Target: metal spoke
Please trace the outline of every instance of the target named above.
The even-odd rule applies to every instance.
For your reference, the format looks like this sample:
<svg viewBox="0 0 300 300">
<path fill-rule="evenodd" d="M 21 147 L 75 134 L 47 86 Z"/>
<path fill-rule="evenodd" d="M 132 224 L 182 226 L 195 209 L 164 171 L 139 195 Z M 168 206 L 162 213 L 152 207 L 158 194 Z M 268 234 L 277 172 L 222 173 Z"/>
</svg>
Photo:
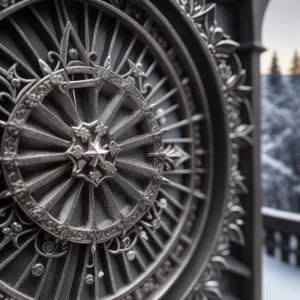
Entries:
<svg viewBox="0 0 300 300">
<path fill-rule="evenodd" d="M 128 283 L 130 283 L 134 280 L 133 279 L 128 261 L 125 253 L 122 253 L 121 255 L 123 263 L 124 269 L 124 273 L 126 277 Z"/>
<path fill-rule="evenodd" d="M 27 182 L 28 191 L 31 193 L 32 193 L 50 183 L 56 180 L 62 175 L 69 170 L 70 170 L 70 164 L 65 164 L 65 165 L 58 167 L 55 168 L 50 171 L 46 172 L 43 174 Z"/>
<path fill-rule="evenodd" d="M 63 31 L 65 26 L 63 25 L 66 23 L 64 23 L 62 14 L 59 3 L 59 0 L 54 0 L 55 8 L 57 16 L 57 19 L 59 23 L 61 31 L 62 34 Z"/>
<path fill-rule="evenodd" d="M 157 61 L 156 60 L 154 61 L 153 62 L 148 69 L 146 73 L 146 78 L 150 76 L 150 75 L 154 70 L 157 65 Z"/>
<path fill-rule="evenodd" d="M 99 266 L 98 257 L 97 246 L 98 245 L 94 244 L 92 246 L 92 252 L 94 264 L 94 285 L 95 299 L 100 299 L 99 280 L 98 282 Z"/>
<path fill-rule="evenodd" d="M 0 264 L 0 271 L 4 268 L 18 255 L 27 247 L 31 244 L 34 239 L 36 238 L 37 234 L 34 234 L 25 242 L 17 249 L 2 262 Z"/>
<path fill-rule="evenodd" d="M 141 237 L 140 236 L 140 240 L 144 249 L 145 249 L 152 260 L 155 261 L 156 259 L 156 255 L 152 248 L 151 249 L 150 243 L 149 243 L 146 241 Z"/>
<path fill-rule="evenodd" d="M 159 114 L 157 114 L 155 118 L 158 119 L 165 117 L 169 114 L 175 111 L 180 106 L 177 104 L 175 105 L 174 105 L 169 108 L 168 109 L 163 111 L 163 113 Z"/>
<path fill-rule="evenodd" d="M 185 192 L 189 194 L 191 194 L 197 198 L 201 200 L 205 200 L 206 198 L 206 196 L 202 193 L 200 191 L 196 191 L 191 189 L 190 188 L 175 182 L 168 180 L 162 183 L 169 186 L 170 186 L 179 190 Z"/>
<path fill-rule="evenodd" d="M 60 11 L 62 11 L 62 12 L 64 16 L 66 24 L 68 22 L 70 22 L 70 20 L 67 7 L 66 8 L 65 0 L 59 0 L 62 8 Z"/>
<path fill-rule="evenodd" d="M 152 144 L 154 138 L 162 135 L 165 132 L 158 132 L 153 134 L 151 133 L 146 134 L 133 137 L 125 141 L 119 145 L 122 150 L 123 151 L 127 151 L 139 148 L 140 147 L 147 146 L 151 144 Z"/>
<path fill-rule="evenodd" d="M 191 123 L 192 122 L 196 122 L 201 121 L 204 117 L 203 115 L 199 114 L 200 115 L 196 115 L 188 119 L 183 120 L 177 123 L 171 125 L 162 129 L 163 130 L 168 132 L 169 131 L 185 126 Z"/>
<path fill-rule="evenodd" d="M 163 212 L 164 213 L 167 215 L 177 224 L 179 223 L 179 219 L 169 208 L 165 208 Z"/>
<path fill-rule="evenodd" d="M 145 200 L 145 196 L 136 188 L 122 176 L 120 174 L 116 174 L 113 178 L 113 179 L 123 190 L 129 197 L 138 202 L 143 201 Z"/>
<path fill-rule="evenodd" d="M 104 245 L 104 248 L 106 261 L 108 272 L 109 279 L 111 290 L 112 293 L 116 293 L 117 289 L 116 285 L 115 278 L 113 271 L 110 255 L 109 253 L 106 245 Z"/>
<path fill-rule="evenodd" d="M 150 100 L 157 91 L 164 85 L 167 80 L 167 77 L 165 77 L 161 79 L 159 83 L 155 86 L 153 88 L 149 94 L 146 98 L 146 102 L 147 100 L 150 104 L 151 100 Z"/>
<path fill-rule="evenodd" d="M 114 46 L 115 46 L 116 40 L 120 26 L 120 22 L 119 20 L 116 22 L 116 26 L 115 26 L 111 41 L 110 40 L 110 45 L 109 50 L 107 56 L 110 60 L 112 55 L 112 54 Z M 111 61 L 109 68 L 112 69 L 113 69 L 113 65 Z"/>
<path fill-rule="evenodd" d="M 93 38 L 92 43 L 91 52 L 95 52 L 95 49 L 97 42 L 98 33 L 101 20 L 102 16 L 102 12 L 100 11 L 97 16 L 96 22 L 94 27 Z"/>
<path fill-rule="evenodd" d="M 117 93 L 109 103 L 102 114 L 99 120 L 103 125 L 108 126 L 109 126 L 113 119 L 114 119 L 115 115 L 118 111 L 125 99 L 125 93 L 121 91 Z"/>
<path fill-rule="evenodd" d="M 12 18 L 14 17 L 9 17 L 8 19 L 13 26 L 20 37 L 24 42 L 26 45 L 30 50 L 33 56 L 35 57 L 37 63 L 41 58 L 37 51 L 36 51 L 34 46 L 33 46 L 28 38 L 16 21 Z"/>
<path fill-rule="evenodd" d="M 60 277 L 61 278 L 58 285 L 55 295 L 54 300 L 59 300 L 63 288 L 64 282 L 68 274 L 67 273 L 73 253 L 73 244 L 71 244 L 69 250 L 68 248 L 68 253 L 64 263 L 63 269 L 62 273 Z"/>
<path fill-rule="evenodd" d="M 91 252 L 91 245 L 88 245 L 86 248 L 85 256 L 83 266 L 81 273 L 80 281 L 78 285 L 78 288 L 76 300 L 81 300 L 82 298 L 82 294 L 85 284 L 86 272 L 87 274 L 86 270 L 90 256 Z"/>
<path fill-rule="evenodd" d="M 23 140 L 27 142 L 25 143 L 30 143 L 31 145 L 36 147 L 47 148 L 53 146 L 66 149 L 70 146 L 70 141 L 65 140 L 54 136 L 50 134 L 40 131 L 30 127 L 27 126 L 22 129 L 22 137 L 26 139 Z"/>
<path fill-rule="evenodd" d="M 52 43 L 55 47 L 58 51 L 60 47 L 58 40 L 52 32 L 48 25 L 41 16 L 38 12 L 34 7 L 30 6 L 29 8 L 41 26 L 45 31 L 45 35 L 49 36 L 50 40 L 51 38 Z"/>
<path fill-rule="evenodd" d="M 22 66 L 24 69 L 25 70 L 30 74 L 36 79 L 38 79 L 40 78 L 39 75 L 22 60 L 18 57 L 11 51 L 5 47 L 0 42 L 0 50 L 7 56 L 11 58 L 14 62 L 18 63 L 18 65 Z"/>
<path fill-rule="evenodd" d="M 163 103 L 167 100 L 171 98 L 171 97 L 177 93 L 178 89 L 176 88 L 174 88 L 162 97 L 159 99 L 154 103 L 155 107 L 157 107 Z"/>
<path fill-rule="evenodd" d="M 71 178 L 67 180 L 67 181 L 60 184 L 53 190 L 49 193 L 44 196 L 39 202 L 40 206 L 44 207 L 46 209 L 45 210 L 49 211 L 63 196 L 71 187 L 73 184 L 75 180 L 76 179 Z"/>
<path fill-rule="evenodd" d="M 167 139 L 163 139 L 163 143 L 166 144 L 173 144 L 188 143 L 192 143 L 195 141 L 191 138 L 165 138 Z"/>
<path fill-rule="evenodd" d="M 66 138 L 72 138 L 72 131 L 70 127 L 62 120 L 49 109 L 45 106 L 42 103 L 40 106 L 33 111 L 32 115 L 33 119 L 39 123 L 44 125 L 56 134 L 61 135 Z"/>
<path fill-rule="evenodd" d="M 84 6 L 84 25 L 85 31 L 84 29 L 85 35 L 85 48 L 88 54 L 89 52 L 90 54 L 89 47 L 90 49 L 90 44 L 89 35 L 90 37 L 89 30 L 89 13 L 88 6 L 86 3 Z"/>
<path fill-rule="evenodd" d="M 117 168 L 120 168 L 131 173 L 132 174 L 140 175 L 144 177 L 150 178 L 154 176 L 157 172 L 158 171 L 149 165 L 135 160 L 123 159 L 120 158 L 117 162 L 116 165 Z"/>
<path fill-rule="evenodd" d="M 165 247 L 161 240 L 158 237 L 150 228 L 146 226 L 146 229 L 148 233 L 151 237 L 153 240 L 162 251 Z"/>
<path fill-rule="evenodd" d="M 162 188 L 160 188 L 160 192 L 163 196 L 167 198 L 167 200 L 177 207 L 178 208 L 183 211 L 184 210 L 184 206 L 174 197 Z"/>
<path fill-rule="evenodd" d="M 32 269 L 36 262 L 39 257 L 39 254 L 35 254 L 31 261 L 28 265 L 24 271 L 22 275 L 18 281 L 15 285 L 14 287 L 15 289 L 19 289 L 19 288 L 24 282 L 27 278 L 32 270 Z"/>
<path fill-rule="evenodd" d="M 99 93 L 97 89 L 88 89 L 88 91 L 87 93 L 88 97 L 87 97 L 90 104 L 86 113 L 88 121 L 89 120 L 96 120 L 99 114 L 99 98 L 98 100 Z"/>
<path fill-rule="evenodd" d="M 191 169 L 178 169 L 176 170 L 172 170 L 164 171 L 164 174 L 167 175 L 189 175 L 193 172 L 192 171 Z M 204 174 L 206 173 L 205 169 L 198 168 L 194 171 L 196 171 L 196 174 Z"/>
<path fill-rule="evenodd" d="M 6 237 L 8 236 L 4 237 L 5 238 L 1 241 L 0 246 L 0 251 L 11 241 L 11 237 Z"/>
<path fill-rule="evenodd" d="M 110 133 L 112 137 L 112 138 L 116 140 L 131 128 L 137 124 L 142 118 L 143 116 L 141 111 L 137 111 L 128 117 L 123 118 L 123 120 L 115 125 L 115 126 L 111 128 Z"/>
<path fill-rule="evenodd" d="M 45 153 L 41 153 L 18 156 L 18 164 L 20 167 L 31 166 L 40 165 L 50 163 L 55 163 L 59 162 L 68 161 L 68 159 L 65 153 Z"/>
<path fill-rule="evenodd" d="M 122 216 L 122 214 L 118 205 L 115 198 L 114 194 L 109 186 L 106 181 L 102 181 L 104 182 L 100 185 L 103 190 L 105 197 L 103 200 L 104 202 L 104 206 L 108 213 L 114 221 L 115 220 L 120 220 Z"/>
<path fill-rule="evenodd" d="M 61 210 L 61 212 L 58 218 L 58 219 L 62 224 L 66 224 L 71 222 L 73 215 L 75 209 L 81 195 L 82 189 L 84 185 L 84 180 L 77 185 L 77 187 L 72 192 L 66 200 L 64 205 Z"/>
<path fill-rule="evenodd" d="M 126 52 L 125 53 L 122 59 L 122 60 L 119 65 L 115 72 L 117 74 L 119 74 L 127 60 L 128 60 L 129 55 L 133 48 L 137 40 L 137 35 L 134 35 L 134 36 L 131 41 Z"/>
<path fill-rule="evenodd" d="M 62 109 L 65 114 L 73 124 L 73 125 L 77 125 L 81 123 L 81 121 L 82 121 L 76 108 L 73 101 L 68 93 L 66 94 L 62 93 L 59 89 L 56 89 L 52 91 L 53 97 L 58 106 Z"/>
<path fill-rule="evenodd" d="M 95 227 L 96 226 L 95 215 L 95 208 L 96 210 L 95 203 L 95 186 L 94 188 L 93 184 L 89 184 L 89 214 L 88 227 L 91 228 Z"/>
<path fill-rule="evenodd" d="M 161 227 L 160 227 L 170 238 L 173 234 L 170 228 L 166 225 L 164 221 L 161 221 Z"/>
<path fill-rule="evenodd" d="M 37 290 L 35 295 L 35 299 L 39 299 L 42 292 L 44 288 L 45 282 L 46 284 L 46 279 L 53 260 L 52 258 L 49 258 L 46 265 L 44 272 L 42 276 L 42 278 L 40 282 Z"/>
<path fill-rule="evenodd" d="M 138 264 L 143 271 L 145 271 L 147 268 L 145 261 L 144 261 L 141 256 L 137 251 L 136 253 L 136 260 Z"/>
</svg>

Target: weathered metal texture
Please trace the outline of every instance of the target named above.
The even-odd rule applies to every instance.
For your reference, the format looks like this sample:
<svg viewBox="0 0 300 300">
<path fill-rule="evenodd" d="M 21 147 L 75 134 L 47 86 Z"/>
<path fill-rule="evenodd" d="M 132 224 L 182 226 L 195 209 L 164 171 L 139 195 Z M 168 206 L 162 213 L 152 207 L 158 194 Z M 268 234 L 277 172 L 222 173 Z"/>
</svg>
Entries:
<svg viewBox="0 0 300 300">
<path fill-rule="evenodd" d="M 0 253 L 0 289 L 12 299 L 83 299 L 206 299 L 223 297 L 219 288 L 222 268 L 226 268 L 231 242 L 245 244 L 241 228 L 243 211 L 239 198 L 240 193 L 248 193 L 239 166 L 239 148 L 252 142 L 250 137 L 253 125 L 241 122 L 240 110 L 246 108 L 251 117 L 247 94 L 250 89 L 244 85 L 245 73 L 235 52 L 238 44 L 231 40 L 215 22 L 215 5 L 203 1 L 181 0 L 175 1 L 69 0 L 1 2 L 0 23 L 0 87 L 1 163 L 0 226 L 1 230 Z"/>
</svg>

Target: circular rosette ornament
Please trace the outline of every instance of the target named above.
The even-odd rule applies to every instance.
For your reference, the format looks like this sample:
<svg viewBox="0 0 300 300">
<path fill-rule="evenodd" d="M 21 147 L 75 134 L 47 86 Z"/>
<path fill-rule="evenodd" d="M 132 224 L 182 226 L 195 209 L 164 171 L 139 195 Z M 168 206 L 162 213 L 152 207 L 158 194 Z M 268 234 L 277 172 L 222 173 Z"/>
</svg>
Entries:
<svg viewBox="0 0 300 300">
<path fill-rule="evenodd" d="M 211 50 L 203 41 L 215 41 L 213 37 L 202 39 L 192 26 L 201 19 L 205 23 L 213 19 L 208 15 L 210 8 L 199 2 L 160 0 L 145 1 L 117 0 L 60 0 L 46 1 L 22 0 L 15 3 L 4 0 L 0 14 L 0 132 L 1 137 L 0 208 L 0 290 L 15 300 L 103 300 L 173 299 L 173 295 L 181 299 L 190 286 L 186 272 L 197 275 L 203 268 L 215 246 L 214 235 L 219 233 L 227 200 L 228 169 L 231 145 L 227 116 L 228 110 Z M 232 73 L 224 66 L 225 74 L 230 77 Z M 221 48 L 219 39 L 213 53 Z M 227 87 L 226 96 L 234 93 Z M 198 24 L 196 30 L 206 30 Z M 187 18 L 192 12 L 193 22 Z M 243 126 L 237 122 L 232 128 Z M 218 52 L 218 60 L 224 57 Z"/>
<path fill-rule="evenodd" d="M 149 154 L 163 147 L 161 131 L 153 113 L 147 110 L 146 100 L 137 88 L 132 77 L 124 78 L 99 66 L 91 67 L 75 67 L 76 61 L 69 67 L 50 73 L 50 67 L 40 60 L 41 66 L 46 75 L 43 79 L 37 81 L 20 99 L 9 119 L 7 128 L 2 136 L 4 140 L 11 140 L 14 146 L 3 150 L 4 174 L 15 199 L 33 221 L 58 238 L 83 243 L 98 243 L 109 239 L 132 227 L 148 210 L 156 198 L 161 184 L 164 161 L 155 157 L 150 158 Z M 125 115 L 138 115 L 138 125 L 118 127 Z M 65 104 L 65 115 L 50 110 L 48 101 Z M 46 115 L 43 121 L 43 131 L 34 120 L 36 114 Z M 126 224 L 126 228 L 119 229 L 121 223 Z M 107 98 L 106 103 L 101 103 L 101 98 Z M 120 134 L 129 136 L 124 139 L 120 138 Z M 33 169 L 40 164 L 41 169 Z M 63 53 L 58 56 L 62 61 Z M 139 125 L 141 133 L 137 133 Z M 59 59 L 58 68 L 61 63 Z M 59 210 L 55 209 L 60 205 Z M 71 33 L 66 31 L 66 35 Z"/>
</svg>

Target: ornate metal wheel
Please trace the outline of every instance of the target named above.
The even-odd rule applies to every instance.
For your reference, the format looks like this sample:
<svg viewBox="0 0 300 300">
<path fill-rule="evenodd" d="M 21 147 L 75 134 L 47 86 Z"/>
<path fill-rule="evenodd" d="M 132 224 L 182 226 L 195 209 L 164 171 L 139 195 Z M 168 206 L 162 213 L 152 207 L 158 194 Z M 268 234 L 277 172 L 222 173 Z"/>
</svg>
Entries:
<svg viewBox="0 0 300 300">
<path fill-rule="evenodd" d="M 248 90 L 241 85 L 244 75 L 236 56 L 231 54 L 237 45 L 226 37 L 218 27 L 209 27 L 208 21 L 214 7 L 201 2 L 188 1 L 52 0 L 14 2 L 0 1 L 4 9 L 0 13 L 0 120 L 2 141 L 0 159 L 2 163 L 0 205 L 0 289 L 14 299 L 84 300 L 95 299 L 149 299 L 194 297 L 190 290 L 204 291 L 192 281 L 206 274 L 207 282 L 213 276 L 209 269 L 204 270 L 213 250 L 227 252 L 230 238 L 241 242 L 242 236 L 237 221 L 242 213 L 237 196 L 237 185 L 243 187 L 237 166 L 236 137 L 247 137 L 250 126 L 240 124 L 236 102 L 241 99 L 234 89 L 244 92 Z M 232 205 L 228 205 L 227 187 L 230 182 Z M 232 67 L 226 63 L 229 56 L 238 74 L 232 74 Z M 224 221 L 222 243 L 217 242 Z M 230 208 L 236 213 L 232 220 Z M 217 289 L 213 287 L 211 292 L 217 294 Z M 226 105 L 226 97 L 232 100 Z"/>
</svg>

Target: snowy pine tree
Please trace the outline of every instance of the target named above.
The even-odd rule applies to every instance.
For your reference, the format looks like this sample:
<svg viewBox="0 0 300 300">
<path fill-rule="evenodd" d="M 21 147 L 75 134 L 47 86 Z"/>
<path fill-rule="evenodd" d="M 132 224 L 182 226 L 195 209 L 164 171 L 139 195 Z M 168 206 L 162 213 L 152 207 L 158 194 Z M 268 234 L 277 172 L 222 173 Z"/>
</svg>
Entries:
<svg viewBox="0 0 300 300">
<path fill-rule="evenodd" d="M 276 52 L 274 52 L 272 59 L 270 70 L 269 80 L 269 84 L 272 88 L 277 90 L 280 91 L 282 84 L 281 72 L 279 66 L 278 57 Z"/>
<path fill-rule="evenodd" d="M 300 75 L 300 58 L 297 50 L 295 50 L 294 55 L 292 60 L 292 64 L 290 70 L 291 76 L 298 75 Z"/>
<path fill-rule="evenodd" d="M 291 72 L 290 81 L 291 90 L 293 93 L 294 105 L 293 109 L 294 135 L 294 143 L 290 146 L 292 154 L 295 174 L 300 178 L 300 58 L 297 51 L 295 51 L 294 56 L 292 60 Z"/>
<path fill-rule="evenodd" d="M 300 91 L 294 92 L 296 87 L 289 76 L 285 76 L 281 74 L 277 56 L 274 52 L 270 68 L 271 74 L 262 77 L 262 85 L 263 89 L 262 98 L 262 159 L 263 169 L 262 173 L 264 204 L 279 209 L 295 211 L 299 211 L 299 204 L 300 194 L 297 186 L 300 176 L 300 137 L 298 134 L 300 126 L 299 102 L 300 96 Z"/>
</svg>

